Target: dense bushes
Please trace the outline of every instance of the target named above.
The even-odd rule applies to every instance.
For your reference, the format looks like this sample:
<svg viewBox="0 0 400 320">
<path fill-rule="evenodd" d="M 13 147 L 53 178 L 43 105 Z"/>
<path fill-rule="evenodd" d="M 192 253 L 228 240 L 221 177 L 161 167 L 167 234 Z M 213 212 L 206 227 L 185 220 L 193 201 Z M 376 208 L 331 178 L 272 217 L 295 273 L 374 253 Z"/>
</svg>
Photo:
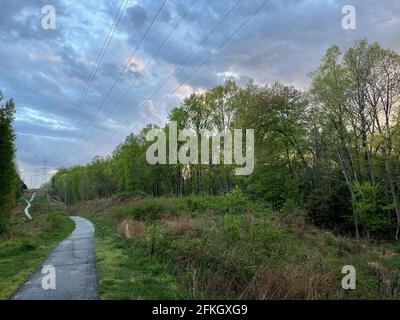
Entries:
<svg viewBox="0 0 400 320">
<path fill-rule="evenodd" d="M 140 201 L 136 201 L 118 209 L 119 212 L 123 212 L 122 216 L 126 218 L 129 217 L 140 220 L 157 219 L 168 214 L 183 215 L 191 214 L 195 215 L 200 212 L 211 212 L 217 214 L 226 214 L 224 213 L 235 214 L 244 213 L 250 206 L 250 202 L 238 187 L 235 187 L 230 193 L 217 196 L 198 196 L 194 195 L 180 198 L 169 197 L 151 198 L 145 198 Z"/>
</svg>

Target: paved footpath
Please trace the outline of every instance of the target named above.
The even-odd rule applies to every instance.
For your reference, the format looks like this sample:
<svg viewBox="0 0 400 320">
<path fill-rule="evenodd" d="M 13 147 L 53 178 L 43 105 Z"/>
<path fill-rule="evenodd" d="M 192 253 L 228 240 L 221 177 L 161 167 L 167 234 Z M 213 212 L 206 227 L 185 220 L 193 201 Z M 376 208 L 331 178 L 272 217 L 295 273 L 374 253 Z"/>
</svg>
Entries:
<svg viewBox="0 0 400 320">
<path fill-rule="evenodd" d="M 20 300 L 89 300 L 98 299 L 96 264 L 94 244 L 94 227 L 92 223 L 86 219 L 77 216 L 73 216 L 76 227 L 72 234 L 58 245 L 51 253 L 37 272 L 34 273 L 29 279 L 14 295 L 11 299 Z M 41 281 L 51 273 L 47 272 L 42 274 L 42 267 L 48 265 L 53 266 L 55 271 L 55 289 L 50 288 L 44 289 Z M 48 281 L 43 281 L 48 284 Z"/>
<path fill-rule="evenodd" d="M 27 218 L 31 220 L 32 220 L 32 218 L 29 212 L 29 208 L 31 207 L 32 200 L 33 201 L 36 194 L 36 192 L 34 192 L 31 197 L 30 200 L 25 199 L 26 203 L 27 203 L 27 207 L 24 209 L 24 213 Z"/>
</svg>

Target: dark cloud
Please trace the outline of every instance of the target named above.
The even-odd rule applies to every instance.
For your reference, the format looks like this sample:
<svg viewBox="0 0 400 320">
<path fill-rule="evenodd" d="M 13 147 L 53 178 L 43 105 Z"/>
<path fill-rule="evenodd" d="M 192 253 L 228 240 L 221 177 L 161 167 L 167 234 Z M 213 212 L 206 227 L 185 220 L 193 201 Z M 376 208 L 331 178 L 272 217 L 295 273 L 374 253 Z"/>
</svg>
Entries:
<svg viewBox="0 0 400 320">
<path fill-rule="evenodd" d="M 90 72 L 90 66 L 88 66 L 87 62 L 83 61 L 81 57 L 80 58 L 78 54 L 73 48 L 73 47 L 67 44 L 63 46 L 60 52 L 61 61 L 65 75 L 72 78 L 77 78 L 84 82 L 87 79 Z"/>
<path fill-rule="evenodd" d="M 140 5 L 135 5 L 135 6 L 128 8 L 126 14 L 127 21 L 126 25 L 128 29 L 132 32 L 136 32 L 136 29 L 141 29 L 144 25 L 148 18 L 146 9 Z"/>
<path fill-rule="evenodd" d="M 101 74 L 106 77 L 110 77 L 113 79 L 115 79 L 118 75 L 120 72 L 120 68 L 117 64 L 109 62 L 105 62 L 101 70 Z"/>
</svg>

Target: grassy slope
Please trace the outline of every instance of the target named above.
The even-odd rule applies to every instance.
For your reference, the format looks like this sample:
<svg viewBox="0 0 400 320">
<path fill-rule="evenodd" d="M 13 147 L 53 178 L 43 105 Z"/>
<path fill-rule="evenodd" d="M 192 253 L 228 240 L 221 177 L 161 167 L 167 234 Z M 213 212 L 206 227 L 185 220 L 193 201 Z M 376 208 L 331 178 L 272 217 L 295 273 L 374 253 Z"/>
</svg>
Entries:
<svg viewBox="0 0 400 320">
<path fill-rule="evenodd" d="M 143 248 L 132 249 L 129 242 L 121 241 L 120 236 L 116 233 L 113 222 L 108 218 L 91 217 L 92 222 L 96 225 L 96 241 L 97 271 L 99 275 L 99 294 L 101 299 L 174 299 L 183 298 L 182 293 L 179 289 L 173 276 L 167 272 L 166 266 L 155 257 L 151 256 Z"/>
<path fill-rule="evenodd" d="M 23 213 L 23 209 L 26 205 L 25 201 L 21 200 L 18 206 L 13 213 L 11 226 L 9 234 L 0 238 L 0 299 L 5 299 L 10 297 L 28 278 L 40 265 L 52 249 L 63 239 L 71 233 L 74 228 L 74 223 L 68 216 L 63 207 L 56 203 L 49 201 L 42 197 L 38 196 L 33 202 L 30 210 L 33 220 L 28 222 Z"/>
<path fill-rule="evenodd" d="M 135 200 L 102 199 L 78 204 L 72 210 L 91 219 L 96 225 L 96 248 L 98 263 L 100 297 L 104 299 L 164 299 L 187 298 L 309 299 L 400 298 L 394 289 L 399 287 L 399 273 L 400 267 L 399 246 L 385 243 L 373 244 L 340 237 L 306 224 L 300 212 L 275 213 L 264 207 L 251 204 L 239 194 L 222 197 L 205 198 L 193 197 L 180 199 L 170 198 Z M 341 268 L 345 265 L 354 265 L 357 272 L 357 290 L 345 291 L 341 289 Z"/>
</svg>

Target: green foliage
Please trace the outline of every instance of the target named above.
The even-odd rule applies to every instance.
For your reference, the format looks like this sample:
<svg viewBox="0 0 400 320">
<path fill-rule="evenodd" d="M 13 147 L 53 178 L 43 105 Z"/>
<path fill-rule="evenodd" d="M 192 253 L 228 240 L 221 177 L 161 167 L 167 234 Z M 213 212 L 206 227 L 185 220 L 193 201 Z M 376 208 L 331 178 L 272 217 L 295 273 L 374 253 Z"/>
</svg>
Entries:
<svg viewBox="0 0 400 320">
<path fill-rule="evenodd" d="M 228 192 L 230 193 L 225 194 L 225 197 L 226 201 L 230 202 L 233 208 L 234 207 L 242 207 L 249 203 L 246 197 L 242 191 L 238 186 L 235 186 L 232 191 Z"/>
<path fill-rule="evenodd" d="M 99 285 L 101 298 L 110 299 L 166 298 L 213 299 L 340 299 L 361 298 L 366 299 L 398 297 L 377 291 L 380 274 L 372 273 L 368 262 L 379 260 L 385 271 L 385 281 L 395 281 L 398 260 L 393 251 L 396 247 L 387 245 L 384 250 L 389 253 L 385 259 L 380 258 L 382 249 L 367 243 L 363 244 L 351 239 L 339 237 L 303 223 L 288 225 L 276 219 L 281 214 L 270 212 L 266 207 L 263 214 L 255 214 L 262 208 L 254 203 L 248 204 L 245 212 L 237 213 L 221 212 L 216 204 L 226 196 L 216 196 L 215 204 L 211 197 L 202 197 L 207 206 L 200 210 L 197 204 L 200 197 L 161 199 L 173 203 L 187 204 L 174 206 L 177 211 L 155 218 L 151 212 L 141 214 L 148 217 L 145 231 L 133 239 L 115 234 L 123 220 L 133 217 L 122 214 L 111 220 L 109 205 L 99 210 L 97 201 L 90 202 L 79 213 L 98 212 L 90 217 L 96 227 L 96 244 L 100 281 Z M 357 290 L 349 294 L 344 293 L 339 287 L 343 275 L 339 272 L 344 264 L 353 264 L 357 270 Z M 122 207 L 117 201 L 114 206 L 117 210 L 130 211 L 132 204 L 127 203 Z M 240 191 L 236 190 L 230 198 L 241 199 Z M 195 212 L 181 212 L 189 208 L 189 204 L 197 208 Z M 151 210 L 148 201 L 155 202 L 160 199 L 139 200 L 147 203 L 146 207 Z M 91 204 L 97 209 L 91 211 Z M 209 209 L 212 202 L 214 209 Z"/>
<path fill-rule="evenodd" d="M 184 202 L 179 200 L 175 200 L 166 198 L 155 198 L 151 199 L 146 199 L 140 202 L 133 204 L 126 212 L 126 216 L 131 216 L 136 219 L 144 219 L 142 220 L 151 219 L 158 219 L 161 214 L 176 213 L 182 212 L 184 208 Z"/>
<path fill-rule="evenodd" d="M 377 43 L 370 44 L 365 40 L 359 40 L 344 52 L 337 44 L 330 47 L 322 58 L 320 66 L 311 74 L 312 84 L 308 93 L 278 82 L 263 86 L 257 85 L 251 81 L 241 87 L 232 80 L 200 93 L 192 94 L 172 110 L 168 117 L 172 121 L 176 121 L 179 130 L 193 130 L 197 132 L 227 132 L 235 128 L 255 130 L 255 167 L 251 176 L 235 176 L 234 165 L 215 164 L 211 165 L 189 164 L 149 165 L 146 160 L 146 150 L 152 142 L 145 141 L 146 133 L 157 125 L 149 124 L 138 134 L 131 134 L 106 158 L 95 158 L 88 165 L 59 170 L 51 182 L 55 193 L 68 204 L 83 200 L 115 196 L 125 199 L 146 194 L 155 197 L 187 197 L 178 210 L 195 212 L 207 209 L 214 212 L 234 214 L 245 212 L 248 203 L 238 191 L 238 187 L 253 201 L 267 205 L 282 213 L 287 221 L 296 221 L 298 208 L 307 210 L 308 219 L 319 226 L 354 235 L 378 238 L 398 237 L 400 233 L 400 146 L 399 141 L 400 57 L 397 53 L 380 47 Z M 162 201 L 132 209 L 131 215 L 140 218 L 151 213 L 157 218 L 163 213 L 175 210 L 174 204 Z M 169 126 L 160 128 L 168 135 Z M 380 186 L 378 191 L 367 186 Z M 185 142 L 179 140 L 178 148 Z M 293 212 L 294 219 L 287 217 Z"/>
<path fill-rule="evenodd" d="M 183 292 L 179 288 L 173 275 L 167 270 L 166 265 L 159 261 L 156 257 L 149 255 L 147 247 L 142 247 L 132 248 L 130 241 L 121 241 L 121 237 L 117 236 L 114 229 L 115 225 L 103 218 L 91 217 L 96 229 L 96 247 L 97 269 L 99 276 L 99 281 L 98 285 L 99 293 L 101 299 L 116 299 L 121 300 L 144 299 L 180 299 L 185 297 Z"/>
<path fill-rule="evenodd" d="M 238 240 L 239 238 L 242 226 L 242 219 L 235 215 L 229 214 L 225 214 L 224 217 L 223 222 L 224 228 L 227 232 L 229 239 L 230 237 L 232 241 Z"/>
<path fill-rule="evenodd" d="M 387 212 L 384 210 L 387 206 L 384 208 L 386 202 L 382 202 L 382 196 L 384 195 L 382 186 L 378 185 L 373 185 L 368 182 L 362 184 L 358 183 L 354 183 L 354 188 L 356 195 L 357 199 L 356 204 L 356 214 L 359 224 L 363 226 L 366 231 L 370 232 L 375 233 L 379 231 L 383 231 L 390 227 L 390 221 L 388 218 Z"/>
<path fill-rule="evenodd" d="M 3 96 L 0 90 L 0 235 L 8 230 L 9 226 L 10 213 L 15 204 L 16 197 L 20 187 L 20 180 L 18 176 L 14 162 L 15 154 L 15 148 L 14 144 L 15 136 L 13 126 L 15 107 L 14 101 L 11 99 L 2 104 Z"/>
<path fill-rule="evenodd" d="M 204 211 L 209 207 L 209 201 L 208 201 L 203 197 L 201 197 L 192 195 L 185 198 L 185 205 L 187 208 L 189 212 Z"/>
<path fill-rule="evenodd" d="M 207 211 L 222 215 L 227 214 L 238 214 L 246 212 L 251 206 L 250 202 L 240 189 L 236 186 L 231 192 L 224 195 L 214 196 L 196 196 L 194 195 L 181 198 L 171 197 L 149 198 L 145 198 L 139 201 L 134 201 L 128 204 L 124 209 L 120 209 L 124 217 L 130 217 L 139 220 L 155 220 L 170 214 L 179 215 L 195 214 L 202 212 Z"/>
</svg>

